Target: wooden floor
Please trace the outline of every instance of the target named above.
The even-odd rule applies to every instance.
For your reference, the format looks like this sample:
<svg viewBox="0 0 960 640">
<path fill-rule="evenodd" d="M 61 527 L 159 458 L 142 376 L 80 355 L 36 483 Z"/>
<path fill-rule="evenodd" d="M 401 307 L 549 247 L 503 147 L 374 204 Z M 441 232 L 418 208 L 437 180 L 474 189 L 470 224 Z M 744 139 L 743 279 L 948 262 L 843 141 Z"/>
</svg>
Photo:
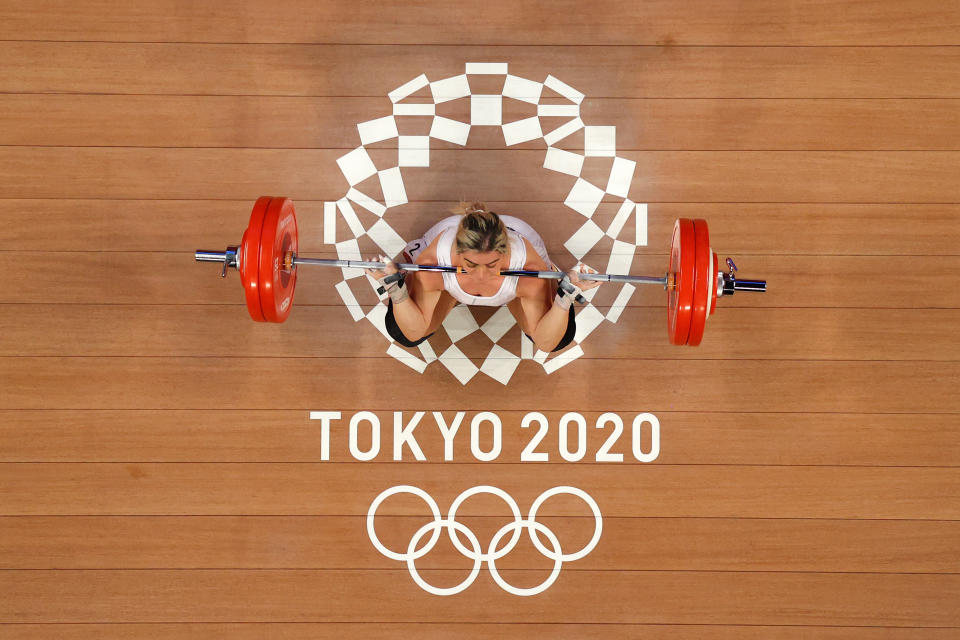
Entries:
<svg viewBox="0 0 960 640">
<path fill-rule="evenodd" d="M 321 1 L 236 2 L 0 0 L 0 384 L 0 639 L 398 638 L 943 639 L 960 637 L 960 8 L 957 2 L 888 0 L 519 2 Z M 629 197 L 648 206 L 648 245 L 638 248 L 633 273 L 662 273 L 674 218 L 707 217 L 715 251 L 736 257 L 743 274 L 769 279 L 769 293 L 723 300 L 697 350 L 668 345 L 661 292 L 637 292 L 618 322 L 598 327 L 581 357 L 548 376 L 538 362 L 523 360 L 507 386 L 480 374 L 464 386 L 436 362 L 421 375 L 386 353 L 387 343 L 370 322 L 355 323 L 334 290 L 340 272 L 302 271 L 292 318 L 282 326 L 251 323 L 236 276 L 220 281 L 213 266 L 193 264 L 192 250 L 237 243 L 256 196 L 285 194 L 297 203 L 303 254 L 336 255 L 324 238 L 325 203 L 341 199 L 349 187 L 336 161 L 361 144 L 356 125 L 391 114 L 388 93 L 424 73 L 432 81 L 459 75 L 469 62 L 508 63 L 511 75 L 541 82 L 550 74 L 587 95 L 579 113 L 588 125 L 616 125 L 616 155 L 637 162 Z M 396 484 L 423 487 L 444 512 L 462 490 L 487 483 L 506 490 L 524 511 L 549 487 L 572 484 L 595 498 L 604 519 L 601 542 L 585 559 L 565 563 L 554 585 L 532 598 L 507 594 L 484 567 L 473 586 L 452 597 L 431 596 L 414 583 L 406 565 L 377 553 L 366 534 L 366 511 L 378 493 Z M 394 227 L 406 239 L 420 233 L 461 197 L 478 198 L 537 227 L 559 264 L 574 263 L 562 243 L 584 220 L 563 206 L 572 178 L 543 168 L 543 139 L 506 147 L 499 128 L 473 127 L 466 147 L 431 139 L 430 168 L 403 170 L 408 198 Z M 576 499 L 556 498 L 539 518 L 571 549 L 590 540 L 595 520 Z M 401 549 L 427 516 L 415 498 L 385 501 L 375 526 L 386 544 Z M 501 574 L 518 587 L 538 585 L 554 565 L 528 542 L 501 560 Z M 472 566 L 448 543 L 417 561 L 423 577 L 439 586 L 456 585 Z M 347 422 L 360 411 L 372 411 L 383 425 L 380 454 L 362 463 L 348 449 Z M 500 501 L 485 495 L 466 502 L 460 520 L 488 541 L 508 513 Z M 503 425 L 502 452 L 490 462 L 476 460 L 469 424 L 482 412 L 496 413 Z M 630 422 L 646 411 L 660 421 L 660 456 L 642 463 L 631 454 Z M 567 411 L 585 415 L 588 433 L 585 459 L 570 463 L 560 456 L 559 422 Z M 416 435 L 426 461 L 393 460 L 394 411 L 406 422 L 426 411 Z M 605 411 L 625 421 L 620 463 L 594 459 L 610 432 L 592 427 Z M 519 462 L 535 428 L 520 428 L 530 411 L 547 416 L 546 462 Z M 466 412 L 452 449 L 446 452 L 433 411 L 448 423 Z M 367 145 L 378 167 L 397 157 L 397 138 Z M 470 77 L 473 93 L 500 93 L 503 75 Z M 604 182 L 612 159 L 589 157 L 582 176 Z M 339 411 L 328 449 L 313 411 Z M 468 100 L 437 106 L 437 115 L 469 121 Z M 399 134 L 427 136 L 433 118 L 409 117 Z M 605 229 L 623 201 L 610 197 L 593 217 Z M 504 122 L 537 114 L 533 105 L 504 106 Z M 583 152 L 582 131 L 556 147 Z M 601 263 L 612 250 L 609 242 L 587 257 Z M 542 104 L 564 102 L 545 90 Z M 352 237 L 340 220 L 336 239 Z"/>
</svg>

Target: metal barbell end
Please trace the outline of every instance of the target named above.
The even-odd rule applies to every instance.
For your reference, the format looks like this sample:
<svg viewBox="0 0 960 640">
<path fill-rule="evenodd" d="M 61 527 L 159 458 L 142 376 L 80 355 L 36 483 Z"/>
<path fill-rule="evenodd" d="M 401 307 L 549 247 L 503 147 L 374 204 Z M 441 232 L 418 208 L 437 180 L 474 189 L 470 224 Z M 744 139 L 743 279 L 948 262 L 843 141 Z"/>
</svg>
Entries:
<svg viewBox="0 0 960 640">
<path fill-rule="evenodd" d="M 222 263 L 223 265 L 220 275 L 221 278 L 226 278 L 227 267 L 238 268 L 238 247 L 234 246 L 228 246 L 224 252 L 200 250 L 195 251 L 195 261 L 200 262 L 213 262 Z"/>
</svg>

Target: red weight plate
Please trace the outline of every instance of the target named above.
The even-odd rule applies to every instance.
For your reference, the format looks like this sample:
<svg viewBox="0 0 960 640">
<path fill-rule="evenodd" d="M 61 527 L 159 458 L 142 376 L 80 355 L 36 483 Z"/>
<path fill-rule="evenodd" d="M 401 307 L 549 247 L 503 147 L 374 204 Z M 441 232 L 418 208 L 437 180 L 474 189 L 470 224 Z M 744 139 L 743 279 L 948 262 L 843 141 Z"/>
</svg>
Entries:
<svg viewBox="0 0 960 640">
<path fill-rule="evenodd" d="M 712 315 L 716 309 L 716 302 L 719 284 L 718 263 L 718 256 L 714 251 L 712 258 L 712 264 L 713 266 L 711 274 L 711 295 L 710 314 Z"/>
<path fill-rule="evenodd" d="M 712 252 L 710 248 L 709 233 L 706 221 L 702 219 L 695 219 L 694 226 L 696 240 L 695 247 L 695 265 L 693 299 L 689 334 L 687 342 L 688 346 L 698 346 L 702 340 L 709 309 L 711 292 L 710 287 L 710 280 L 712 260 Z"/>
<path fill-rule="evenodd" d="M 259 197 L 252 210 L 248 226 L 243 235 L 239 253 L 238 269 L 245 295 L 248 312 L 253 320 L 260 322 L 265 321 L 262 311 L 259 290 L 259 271 L 261 236 L 265 217 L 272 197 Z"/>
<path fill-rule="evenodd" d="M 693 220 L 680 218 L 676 221 L 672 237 L 668 275 L 673 281 L 673 287 L 668 289 L 668 331 L 671 343 L 678 345 L 686 344 L 689 333 L 693 298 L 695 263 L 695 248 L 696 240 Z"/>
<path fill-rule="evenodd" d="M 283 323 L 290 314 L 296 282 L 296 269 L 284 269 L 284 257 L 288 251 L 296 253 L 298 247 L 297 228 L 293 202 L 287 198 L 274 198 L 271 202 L 264 220 L 260 243 L 260 265 L 259 270 L 260 292 L 260 302 L 265 322 Z"/>
</svg>

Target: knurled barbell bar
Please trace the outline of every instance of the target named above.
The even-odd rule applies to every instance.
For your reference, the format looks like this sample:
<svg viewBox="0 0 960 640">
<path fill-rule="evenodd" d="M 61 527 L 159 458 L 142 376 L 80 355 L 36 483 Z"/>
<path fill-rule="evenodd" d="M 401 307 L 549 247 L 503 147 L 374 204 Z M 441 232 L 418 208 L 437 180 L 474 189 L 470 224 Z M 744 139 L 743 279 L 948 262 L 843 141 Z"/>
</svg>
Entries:
<svg viewBox="0 0 960 640">
<path fill-rule="evenodd" d="M 222 263 L 221 277 L 225 277 L 229 266 L 238 270 L 245 293 L 248 312 L 255 321 L 280 323 L 286 320 L 291 311 L 298 266 L 307 265 L 384 270 L 385 264 L 381 262 L 303 258 L 297 255 L 298 237 L 294 206 L 289 198 L 264 196 L 256 201 L 240 245 L 227 247 L 226 251 L 195 251 L 195 261 Z M 717 254 L 711 250 L 706 220 L 680 218 L 674 225 L 667 273 L 661 277 L 592 273 L 578 274 L 581 279 L 589 280 L 660 285 L 668 292 L 668 333 L 672 344 L 696 346 L 701 342 L 707 318 L 715 311 L 717 297 L 732 295 L 737 291 L 766 292 L 766 281 L 738 279 L 734 274 L 738 268 L 730 258 L 726 258 L 727 272 L 720 271 Z M 501 270 L 500 275 L 560 280 L 564 273 L 555 271 Z M 405 271 L 462 272 L 460 267 L 399 263 L 399 269 Z"/>
</svg>

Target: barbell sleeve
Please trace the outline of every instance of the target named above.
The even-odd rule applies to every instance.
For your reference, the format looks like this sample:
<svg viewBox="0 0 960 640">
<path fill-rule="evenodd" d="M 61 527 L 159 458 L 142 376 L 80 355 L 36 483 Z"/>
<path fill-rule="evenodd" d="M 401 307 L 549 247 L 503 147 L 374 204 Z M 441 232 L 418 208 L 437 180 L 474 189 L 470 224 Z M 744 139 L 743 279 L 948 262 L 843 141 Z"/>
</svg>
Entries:
<svg viewBox="0 0 960 640">
<path fill-rule="evenodd" d="M 737 291 L 766 292 L 766 280 L 748 280 L 736 279 L 734 282 L 734 290 Z"/>
<path fill-rule="evenodd" d="M 220 251 L 197 250 L 195 253 L 195 261 L 200 262 L 217 262 L 221 263 L 226 261 L 226 252 Z"/>
</svg>

